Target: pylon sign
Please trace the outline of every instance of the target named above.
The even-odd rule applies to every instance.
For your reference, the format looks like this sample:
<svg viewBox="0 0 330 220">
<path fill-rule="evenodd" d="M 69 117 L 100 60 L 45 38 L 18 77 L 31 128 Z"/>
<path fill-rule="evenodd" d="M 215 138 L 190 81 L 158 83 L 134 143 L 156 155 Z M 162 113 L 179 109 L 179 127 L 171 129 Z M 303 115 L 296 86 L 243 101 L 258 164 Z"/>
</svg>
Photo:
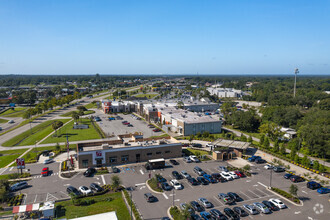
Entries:
<svg viewBox="0 0 330 220">
<path fill-rule="evenodd" d="M 24 158 L 17 158 L 16 161 L 17 165 L 17 169 L 25 169 L 25 162 Z"/>
</svg>

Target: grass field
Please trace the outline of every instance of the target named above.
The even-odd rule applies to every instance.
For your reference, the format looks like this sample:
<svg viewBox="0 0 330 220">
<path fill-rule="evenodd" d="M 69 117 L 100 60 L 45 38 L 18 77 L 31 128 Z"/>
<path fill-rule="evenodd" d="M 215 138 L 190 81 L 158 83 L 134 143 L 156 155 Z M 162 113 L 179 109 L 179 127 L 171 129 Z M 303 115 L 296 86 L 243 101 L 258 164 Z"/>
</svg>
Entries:
<svg viewBox="0 0 330 220">
<path fill-rule="evenodd" d="M 6 123 L 10 120 L 3 119 L 0 119 L 0 124 L 2 123 Z"/>
<path fill-rule="evenodd" d="M 90 103 L 86 105 L 85 106 L 86 109 L 97 108 L 97 104 L 95 103 Z"/>
<path fill-rule="evenodd" d="M 151 93 L 147 94 L 149 93 L 145 94 L 138 94 L 133 96 L 136 97 L 147 97 L 149 99 L 154 98 L 154 97 L 159 95 L 160 94 Z"/>
<path fill-rule="evenodd" d="M 22 117 L 26 109 L 25 107 L 16 107 L 16 109 L 15 107 L 13 111 L 13 109 L 9 109 L 1 114 L 0 115 L 0 116 L 9 117 Z"/>
<path fill-rule="evenodd" d="M 18 149 L 16 150 L 12 150 L 0 151 L 1 156 L 0 157 L 0 168 L 2 168 L 6 166 L 17 158 L 27 150 L 29 149 Z"/>
<path fill-rule="evenodd" d="M 80 111 L 72 111 L 68 112 L 59 116 L 63 117 L 72 117 L 73 112 L 77 112 L 77 113 Z M 92 110 L 86 110 L 88 111 L 84 111 L 84 115 L 86 115 L 91 114 L 96 112 Z"/>
<path fill-rule="evenodd" d="M 54 131 L 51 125 L 56 120 L 51 120 L 42 123 L 32 128 L 32 136 L 31 134 L 31 130 L 28 130 L 18 135 L 3 143 L 2 145 L 8 147 L 18 146 L 33 145 L 37 142 L 41 140 L 53 131 Z M 60 119 L 56 121 L 61 121 L 65 123 L 71 119 Z"/>
<path fill-rule="evenodd" d="M 94 199 L 95 203 L 90 205 L 84 206 L 74 206 L 71 200 L 59 202 L 56 202 L 56 208 L 58 212 L 57 218 L 63 218 L 70 219 L 85 216 L 93 215 L 107 212 L 116 211 L 117 219 L 130 219 L 130 215 L 128 210 L 122 197 L 122 192 L 116 192 L 118 193 L 107 194 L 96 196 L 91 197 L 81 200 L 89 200 Z M 112 198 L 112 202 L 111 199 L 107 200 L 108 198 Z"/>
<path fill-rule="evenodd" d="M 93 139 L 98 139 L 102 138 L 100 136 L 91 124 L 90 119 L 86 119 L 84 118 L 78 121 L 80 122 L 80 123 L 89 125 L 89 129 L 73 129 L 74 121 L 71 122 L 59 129 L 58 133 L 59 137 L 55 137 L 51 136 L 46 139 L 46 140 L 42 142 L 42 144 L 51 143 L 67 142 L 66 141 L 66 135 L 68 135 L 70 141 L 88 140 Z"/>
</svg>

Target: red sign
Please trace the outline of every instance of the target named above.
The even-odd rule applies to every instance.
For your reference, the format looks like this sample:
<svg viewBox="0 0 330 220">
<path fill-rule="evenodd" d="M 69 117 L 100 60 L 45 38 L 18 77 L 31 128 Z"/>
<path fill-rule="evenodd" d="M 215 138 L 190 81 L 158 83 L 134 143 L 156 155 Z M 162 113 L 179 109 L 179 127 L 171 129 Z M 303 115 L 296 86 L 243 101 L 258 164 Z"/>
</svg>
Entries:
<svg viewBox="0 0 330 220">
<path fill-rule="evenodd" d="M 102 151 L 96 151 L 96 157 L 102 157 Z"/>
<path fill-rule="evenodd" d="M 25 163 L 24 158 L 17 158 L 16 161 L 17 165 L 17 169 L 24 169 L 25 167 Z"/>
</svg>

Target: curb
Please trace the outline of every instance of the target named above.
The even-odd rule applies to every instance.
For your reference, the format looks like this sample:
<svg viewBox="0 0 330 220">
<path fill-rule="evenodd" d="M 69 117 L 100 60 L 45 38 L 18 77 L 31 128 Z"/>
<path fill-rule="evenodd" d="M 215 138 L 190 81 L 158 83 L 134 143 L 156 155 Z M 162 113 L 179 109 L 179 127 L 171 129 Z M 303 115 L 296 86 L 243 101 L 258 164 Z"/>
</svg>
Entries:
<svg viewBox="0 0 330 220">
<path fill-rule="evenodd" d="M 162 194 L 165 192 L 158 192 L 154 190 L 148 185 L 148 182 L 149 178 L 146 182 L 146 187 L 147 185 L 148 189 L 154 193 L 158 194 Z"/>
<path fill-rule="evenodd" d="M 300 204 L 297 204 L 283 196 L 272 190 L 267 187 L 265 187 L 267 190 L 282 198 L 283 199 L 284 199 L 292 204 L 296 206 L 303 206 L 303 204 L 304 206 L 303 201 L 299 200 L 300 202 Z"/>
<path fill-rule="evenodd" d="M 173 220 L 174 220 L 171 215 L 170 213 L 170 209 L 174 206 L 170 206 L 167 210 L 167 214 L 170 219 Z"/>
<path fill-rule="evenodd" d="M 29 177 L 25 178 L 13 179 L 9 179 L 8 182 L 21 181 L 25 181 L 32 180 L 32 177 Z"/>
</svg>

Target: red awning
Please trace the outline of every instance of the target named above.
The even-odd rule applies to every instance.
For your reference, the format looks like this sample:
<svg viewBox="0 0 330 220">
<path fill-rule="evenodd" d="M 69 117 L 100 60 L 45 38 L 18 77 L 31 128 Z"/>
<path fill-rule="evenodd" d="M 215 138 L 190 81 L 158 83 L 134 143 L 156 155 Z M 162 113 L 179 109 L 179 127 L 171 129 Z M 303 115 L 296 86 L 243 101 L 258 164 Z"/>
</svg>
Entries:
<svg viewBox="0 0 330 220">
<path fill-rule="evenodd" d="M 13 209 L 13 213 L 18 213 L 19 211 L 19 206 L 14 206 Z"/>
<path fill-rule="evenodd" d="M 24 211 L 32 211 L 33 209 L 33 204 L 29 204 L 27 205 L 26 206 L 26 210 Z"/>
</svg>

